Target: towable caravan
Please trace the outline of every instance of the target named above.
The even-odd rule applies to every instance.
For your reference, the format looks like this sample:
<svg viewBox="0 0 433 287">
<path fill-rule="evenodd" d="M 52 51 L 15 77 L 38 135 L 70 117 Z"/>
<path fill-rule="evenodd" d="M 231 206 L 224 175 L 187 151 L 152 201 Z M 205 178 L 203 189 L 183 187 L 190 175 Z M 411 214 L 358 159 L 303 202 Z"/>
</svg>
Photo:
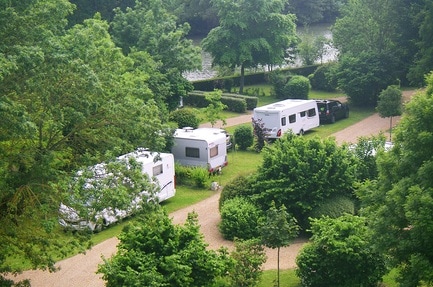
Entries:
<svg viewBox="0 0 433 287">
<path fill-rule="evenodd" d="M 253 114 L 253 120 L 261 120 L 264 126 L 266 137 L 270 139 L 278 139 L 285 133 L 291 130 L 296 134 L 301 134 L 320 125 L 316 100 L 287 99 L 282 101 L 260 107 L 255 108 Z"/>
<path fill-rule="evenodd" d="M 201 128 L 195 129 L 187 127 L 182 129 L 177 129 L 174 134 L 174 144 L 171 150 L 176 162 L 178 162 L 182 165 L 189 166 L 199 166 L 207 168 L 210 173 L 216 172 L 228 164 L 227 157 L 227 150 L 226 133 L 224 130 L 216 128 Z"/>
<path fill-rule="evenodd" d="M 91 172 L 92 178 L 85 180 L 83 185 L 78 184 L 76 185 L 84 191 L 89 190 L 89 195 L 93 193 L 93 197 L 89 197 L 86 202 L 78 203 L 78 207 L 86 209 L 82 214 L 94 214 L 89 218 L 82 218 L 77 210 L 62 203 L 59 210 L 59 222 L 63 227 L 75 230 L 89 229 L 93 231 L 109 225 L 132 214 L 140 207 L 143 200 L 150 200 L 148 189 L 131 195 L 131 202 L 126 209 L 118 209 L 108 206 L 97 212 L 92 209 L 94 205 L 105 201 L 110 201 L 110 199 L 104 197 L 104 189 L 116 190 L 120 185 L 134 188 L 127 176 L 120 180 L 116 175 L 108 171 L 106 164 L 98 164 L 88 169 Z M 156 188 L 156 192 L 154 200 L 161 202 L 175 196 L 176 191 L 175 186 L 175 181 L 174 158 L 172 154 L 151 152 L 144 149 L 140 149 L 136 151 L 117 157 L 116 162 L 121 162 L 125 163 L 128 170 L 130 170 L 129 162 L 132 159 L 137 163 L 141 164 L 142 173 L 147 175 L 151 183 Z M 79 171 L 76 176 L 83 174 L 83 171 Z M 114 181 L 110 181 L 104 180 L 110 178 Z M 120 188 L 124 193 L 125 188 Z M 74 183 L 78 181 L 74 178 Z M 72 203 L 74 201 L 71 196 Z"/>
</svg>

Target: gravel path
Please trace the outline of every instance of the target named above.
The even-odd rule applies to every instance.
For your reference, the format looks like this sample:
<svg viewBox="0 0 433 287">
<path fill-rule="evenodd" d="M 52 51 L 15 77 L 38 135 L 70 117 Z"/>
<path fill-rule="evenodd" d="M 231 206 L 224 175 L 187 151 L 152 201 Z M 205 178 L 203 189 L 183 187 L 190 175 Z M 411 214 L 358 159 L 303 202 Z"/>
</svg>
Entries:
<svg viewBox="0 0 433 287">
<path fill-rule="evenodd" d="M 56 265 L 61 269 L 54 273 L 50 273 L 38 270 L 26 271 L 16 277 L 15 280 L 22 280 L 26 278 L 30 279 L 33 287 L 55 287 L 59 286 L 66 287 L 86 286 L 99 287 L 104 287 L 104 282 L 96 272 L 98 264 L 102 263 L 101 256 L 109 257 L 116 252 L 116 246 L 119 241 L 115 238 L 111 238 L 95 246 L 85 254 L 80 254 L 70 258 L 60 261 Z M 212 196 L 198 203 L 170 214 L 175 224 L 181 224 L 185 222 L 188 213 L 192 211 L 197 212 L 200 227 L 206 241 L 213 250 L 223 246 L 233 249 L 233 243 L 223 239 L 218 231 L 217 226 L 220 219 L 218 209 L 219 192 L 215 192 Z M 351 143 L 356 142 L 358 137 L 363 136 L 375 135 L 381 132 L 387 132 L 389 128 L 389 118 L 380 118 L 378 114 L 375 114 L 354 125 L 332 135 L 335 137 L 338 143 L 348 142 Z M 294 268 L 296 255 L 305 242 L 304 240 L 297 240 L 289 246 L 280 250 L 280 269 Z M 266 252 L 268 258 L 263 267 L 265 270 L 276 269 L 277 265 L 277 250 L 267 249 Z M 227 126 L 230 126 L 251 121 L 251 113 L 232 119 L 227 119 Z M 414 92 L 404 92 L 404 99 L 407 101 Z M 397 124 L 401 117 L 395 117 L 392 123 Z M 214 125 L 220 127 L 221 122 Z"/>
</svg>

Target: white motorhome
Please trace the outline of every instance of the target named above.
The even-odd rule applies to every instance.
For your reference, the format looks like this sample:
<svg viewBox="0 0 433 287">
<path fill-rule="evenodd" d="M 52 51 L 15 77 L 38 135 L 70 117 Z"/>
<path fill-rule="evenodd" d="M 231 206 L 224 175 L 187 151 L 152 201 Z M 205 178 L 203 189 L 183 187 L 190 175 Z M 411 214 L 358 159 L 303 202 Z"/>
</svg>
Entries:
<svg viewBox="0 0 433 287">
<path fill-rule="evenodd" d="M 301 134 L 320 125 L 318 110 L 316 100 L 287 99 L 282 101 L 260 107 L 255 108 L 253 112 L 253 119 L 256 121 L 261 120 L 261 122 L 264 126 L 266 137 L 270 139 L 278 139 L 285 133 L 291 130 L 294 134 Z"/>
<path fill-rule="evenodd" d="M 117 158 L 118 161 L 124 160 L 126 161 L 130 158 L 134 158 L 142 167 L 142 173 L 147 174 L 151 182 L 157 186 L 156 201 L 161 202 L 175 196 L 176 191 L 175 186 L 175 168 L 173 155 L 169 153 L 159 153 L 153 152 L 143 149 L 139 149 L 134 152 L 123 155 Z M 107 226 L 115 222 L 132 214 L 134 210 L 140 207 L 142 200 L 148 196 L 148 191 L 142 191 L 131 203 L 128 210 L 121 210 L 108 207 L 103 210 L 96 215 L 94 220 L 88 220 L 81 218 L 76 210 L 62 203 L 59 210 L 60 215 L 59 222 L 63 227 L 75 230 L 89 229 L 93 231 L 102 227 Z M 103 177 L 107 175 L 103 164 L 99 164 L 94 167 L 95 175 Z"/>
<path fill-rule="evenodd" d="M 174 134 L 174 144 L 171 150 L 176 162 L 178 162 L 182 165 L 189 166 L 199 166 L 207 168 L 210 173 L 215 173 L 228 164 L 227 157 L 227 143 L 226 139 L 227 135 L 224 130 L 216 128 L 199 128 L 195 129 L 187 127 L 182 129 L 177 129 Z"/>
</svg>

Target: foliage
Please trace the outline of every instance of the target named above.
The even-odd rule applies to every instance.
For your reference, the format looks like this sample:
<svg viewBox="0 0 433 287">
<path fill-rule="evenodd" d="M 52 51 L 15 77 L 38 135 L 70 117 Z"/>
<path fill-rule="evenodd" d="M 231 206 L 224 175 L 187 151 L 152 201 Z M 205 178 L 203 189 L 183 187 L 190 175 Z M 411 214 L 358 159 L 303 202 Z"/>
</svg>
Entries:
<svg viewBox="0 0 433 287">
<path fill-rule="evenodd" d="M 264 249 L 260 243 L 260 239 L 254 239 L 245 241 L 239 240 L 235 240 L 235 250 L 230 255 L 233 261 L 232 265 L 229 269 L 227 276 L 229 279 L 231 287 L 253 287 L 258 285 L 263 271 L 261 267 L 266 260 L 266 255 Z"/>
<path fill-rule="evenodd" d="M 187 127 L 198 128 L 200 121 L 198 117 L 197 116 L 197 111 L 194 109 L 187 108 L 183 108 L 171 112 L 169 116 L 169 120 L 177 123 L 178 127 L 180 128 Z"/>
<path fill-rule="evenodd" d="M 202 167 L 191 167 L 191 171 L 190 175 L 193 182 L 194 182 L 195 186 L 199 188 L 203 188 L 207 186 L 209 182 L 209 172 L 206 168 Z"/>
<path fill-rule="evenodd" d="M 308 217 L 310 221 L 312 218 L 316 219 L 322 217 L 337 218 L 346 214 L 350 214 L 355 215 L 355 203 L 353 199 L 348 197 L 339 195 L 325 200 L 312 210 Z"/>
<path fill-rule="evenodd" d="M 358 160 L 357 167 L 357 177 L 359 181 L 369 180 L 373 180 L 377 179 L 378 174 L 377 161 L 377 156 L 379 153 L 384 151 L 385 141 L 385 136 L 382 134 L 376 136 L 366 137 L 359 137 L 356 144 L 349 147 L 349 148 L 354 154 Z"/>
<path fill-rule="evenodd" d="M 392 122 L 392 118 L 395 116 L 400 116 L 402 113 L 402 92 L 398 87 L 394 86 L 389 86 L 379 94 L 379 98 L 377 108 L 378 112 L 381 117 L 390 117 L 390 140 L 391 142 Z"/>
<path fill-rule="evenodd" d="M 326 286 L 349 287 L 366 286 L 375 287 L 385 273 L 384 258 L 373 250 L 373 245 L 364 218 L 351 215 L 345 215 L 336 219 L 325 217 L 318 219 L 313 219 L 311 223 L 311 230 L 313 234 L 311 238 L 311 243 L 305 246 L 297 256 L 296 261 L 298 268 L 296 272 L 300 278 L 303 286 Z"/>
<path fill-rule="evenodd" d="M 136 212 L 147 199 L 155 198 L 158 191 L 158 186 L 152 182 L 147 174 L 143 174 L 142 169 L 142 164 L 132 157 L 121 159 L 114 159 L 80 171 L 75 176 L 57 184 L 56 189 L 64 192 L 64 196 L 63 203 L 77 211 L 78 216 L 92 223 L 95 223 L 98 228 L 104 225 L 103 219 L 100 215 L 104 212 L 116 216 L 113 210 L 125 210 L 132 214 Z M 140 197 L 144 201 L 138 202 L 136 206 L 130 204 Z M 141 194 L 146 190 L 146 195 Z M 111 207 L 109 212 L 106 207 Z"/>
<path fill-rule="evenodd" d="M 72 176 L 74 171 L 83 166 L 89 166 L 107 159 L 106 154 L 114 156 L 128 152 L 140 146 L 159 151 L 165 146 L 165 137 L 160 133 L 166 129 L 164 110 L 159 110 L 147 80 L 154 66 L 150 65 L 143 71 L 136 62 L 138 58 L 147 64 L 155 64 L 148 55 L 136 54 L 132 57 L 126 57 L 114 44 L 108 32 L 110 26 L 98 16 L 66 29 L 68 15 L 73 12 L 73 6 L 67 1 L 37 0 L 2 3 L 0 11 L 0 61 L 2 66 L 0 74 L 0 111 L 2 120 L 0 124 L 0 153 L 3 160 L 0 164 L 0 184 L 2 192 L 0 196 L 0 223 L 3 227 L 1 233 L 0 253 L 7 256 L 13 254 L 31 261 L 32 268 L 54 269 L 54 259 L 51 252 L 54 248 L 62 255 L 78 243 L 60 244 L 55 233 L 58 226 L 58 208 L 64 197 L 58 185 Z M 2 260 L 0 273 L 5 270 Z M 82 248 L 86 248 L 86 243 L 81 243 Z"/>
<path fill-rule="evenodd" d="M 258 170 L 257 177 L 253 186 L 254 192 L 253 198 L 265 211 L 273 200 L 278 206 L 285 205 L 289 213 L 293 214 L 299 223 L 305 222 L 307 213 L 326 199 L 340 194 L 352 198 L 353 184 L 356 180 L 356 161 L 352 153 L 346 148 L 338 146 L 333 138 L 321 139 L 317 137 L 307 138 L 289 133 L 263 150 L 263 162 Z"/>
<path fill-rule="evenodd" d="M 291 44 L 296 42 L 296 36 L 294 20 L 294 15 L 282 13 L 284 6 L 284 1 L 278 0 L 256 0 L 252 1 L 246 0 L 229 2 L 222 0 L 217 0 L 212 2 L 213 6 L 218 10 L 219 26 L 211 30 L 202 42 L 203 49 L 211 53 L 213 57 L 213 65 L 217 65 L 233 69 L 240 66 L 241 73 L 240 88 L 239 93 L 243 94 L 244 78 L 244 72 L 245 68 L 278 64 L 283 63 L 285 56 L 285 51 Z"/>
<path fill-rule="evenodd" d="M 104 264 L 99 266 L 98 272 L 102 274 L 107 286 L 162 286 L 166 285 L 173 286 L 210 286 L 218 276 L 222 275 L 225 270 L 225 266 L 228 259 L 224 251 L 217 252 L 208 249 L 200 232 L 196 213 L 189 213 L 185 226 L 174 225 L 163 209 L 157 209 L 142 214 L 134 223 L 127 226 L 119 237 L 120 241 L 117 252 L 111 259 L 104 259 Z"/>
<path fill-rule="evenodd" d="M 337 80 L 335 77 L 335 72 L 336 64 L 334 63 L 328 63 L 323 65 L 322 65 L 317 68 L 314 73 L 308 76 L 309 79 L 312 87 L 312 89 L 325 91 L 330 92 L 334 92 L 337 88 Z"/>
<path fill-rule="evenodd" d="M 280 248 L 289 245 L 292 240 L 297 236 L 299 231 L 299 227 L 295 218 L 289 215 L 286 210 L 286 206 L 282 205 L 278 208 L 275 206 L 275 202 L 273 200 L 270 207 L 266 212 L 266 218 L 261 222 L 260 227 L 261 239 L 263 244 L 269 248 L 278 249 L 277 278 L 277 286 L 281 286 L 280 285 L 279 258 Z"/>
<path fill-rule="evenodd" d="M 339 88 L 341 88 L 347 95 L 351 103 L 356 106 L 376 106 L 379 94 L 379 93 L 389 85 L 395 84 L 397 78 L 394 72 L 390 71 L 391 68 L 397 69 L 390 55 L 383 54 L 376 54 L 372 52 L 362 52 L 355 56 L 346 55 L 341 57 L 336 75 Z"/>
<path fill-rule="evenodd" d="M 167 104 L 170 110 L 177 108 L 181 96 L 186 96 L 187 92 L 192 91 L 192 86 L 182 75 L 183 72 L 200 68 L 200 49 L 192 44 L 192 40 L 187 39 L 186 36 L 190 28 L 187 23 L 181 24 L 177 24 L 177 18 L 167 10 L 166 6 L 162 0 L 155 0 L 151 1 L 136 1 L 134 8 L 127 7 L 124 11 L 119 8 L 115 9 L 115 15 L 111 25 L 114 42 L 121 48 L 125 54 L 137 51 L 147 52 L 158 65 L 156 75 L 151 75 L 149 80 L 153 82 L 152 90 L 155 94 L 163 98 L 161 104 Z"/>
<path fill-rule="evenodd" d="M 393 149 L 386 153 L 381 154 L 378 161 L 379 176 L 377 182 L 366 182 L 358 192 L 363 204 L 362 213 L 368 217 L 369 223 L 373 231 L 373 238 L 377 245 L 377 249 L 383 252 L 391 259 L 390 263 L 399 269 L 400 276 L 399 281 L 404 286 L 419 286 L 423 282 L 428 285 L 432 283 L 433 266 L 431 262 L 433 255 L 432 249 L 427 246 L 433 246 L 433 217 L 433 183 L 431 175 L 433 170 L 433 131 L 431 123 L 433 122 L 431 107 L 433 107 L 433 73 L 426 79 L 428 86 L 426 90 L 412 98 L 410 102 L 405 106 L 405 112 L 396 131 Z"/>
<path fill-rule="evenodd" d="M 267 141 L 264 124 L 261 119 L 255 120 L 254 118 L 252 119 L 253 125 L 253 133 L 255 140 L 254 144 L 254 148 L 256 152 L 261 152 L 261 151 L 265 146 L 267 142 Z"/>
<path fill-rule="evenodd" d="M 235 129 L 234 136 L 236 143 L 240 150 L 246 150 L 251 146 L 252 146 L 254 140 L 252 128 L 249 126 L 240 126 Z"/>
<path fill-rule="evenodd" d="M 413 33 L 420 35 L 414 42 L 416 41 L 416 49 L 413 49 L 415 54 L 414 60 L 409 70 L 408 75 L 411 84 L 418 86 L 422 86 L 426 85 L 425 76 L 433 70 L 433 41 L 432 37 L 433 33 L 433 28 L 431 24 L 433 21 L 433 1 L 430 0 L 426 1 L 422 1 L 417 10 L 414 4 L 408 15 L 413 17 L 415 20 L 411 26 L 416 26 L 415 32 L 418 28 L 419 29 L 418 33 Z M 402 19 L 402 26 L 408 23 Z M 405 40 L 409 42 L 411 38 L 409 35 Z"/>
<path fill-rule="evenodd" d="M 221 221 L 219 227 L 221 233 L 225 239 L 232 240 L 236 238 L 245 240 L 259 237 L 259 230 L 257 224 L 263 216 L 262 211 L 256 206 L 246 197 L 234 197 L 236 198 L 229 199 L 225 201 L 220 210 L 221 216 Z"/>
<path fill-rule="evenodd" d="M 308 99 L 309 91 L 310 93 L 311 85 L 309 79 L 306 77 L 298 75 L 294 75 L 294 76 L 290 78 L 286 85 L 284 86 L 285 94 L 285 98 L 288 99 Z"/>
<path fill-rule="evenodd" d="M 406 18 L 410 13 L 412 5 L 403 0 L 395 1 L 350 1 L 342 8 L 342 17 L 336 20 L 333 30 L 333 37 L 335 45 L 340 53 L 340 64 L 338 75 L 340 88 L 347 94 L 354 105 L 376 106 L 377 98 L 381 90 L 392 84 L 396 84 L 397 79 L 405 79 L 406 73 L 413 56 L 410 52 L 410 41 L 403 42 L 400 31 L 406 31 L 411 25 L 411 21 Z M 400 23 L 403 18 L 409 21 Z"/>
<path fill-rule="evenodd" d="M 205 93 L 206 100 L 209 101 L 208 107 L 204 108 L 204 112 L 206 119 L 206 121 L 210 122 L 212 127 L 216 124 L 217 120 L 221 120 L 224 126 L 226 124 L 225 120 L 226 119 L 221 116 L 221 112 L 227 107 L 221 101 L 222 91 L 220 90 L 216 90 L 213 92 Z"/>
<path fill-rule="evenodd" d="M 279 99 L 283 99 L 287 96 L 286 95 L 285 87 L 289 79 L 289 76 L 282 73 L 278 71 L 274 71 L 269 74 L 269 79 L 272 85 L 274 96 Z"/>
<path fill-rule="evenodd" d="M 250 177 L 240 175 L 235 178 L 226 185 L 222 191 L 220 195 L 219 202 L 219 206 L 220 210 L 221 208 L 227 200 L 232 199 L 238 197 L 243 197 L 248 195 L 251 188 L 251 183 L 252 185 L 251 178 L 248 178 Z"/>
<path fill-rule="evenodd" d="M 309 31 L 307 26 L 306 28 L 306 32 L 300 36 L 301 39 L 298 45 L 298 54 L 300 57 L 304 66 L 307 66 L 315 64 L 317 60 L 320 60 L 322 65 L 323 60 L 322 60 L 326 53 L 326 45 L 330 45 L 330 41 L 325 38 L 324 36 L 316 37 L 311 33 Z"/>
</svg>

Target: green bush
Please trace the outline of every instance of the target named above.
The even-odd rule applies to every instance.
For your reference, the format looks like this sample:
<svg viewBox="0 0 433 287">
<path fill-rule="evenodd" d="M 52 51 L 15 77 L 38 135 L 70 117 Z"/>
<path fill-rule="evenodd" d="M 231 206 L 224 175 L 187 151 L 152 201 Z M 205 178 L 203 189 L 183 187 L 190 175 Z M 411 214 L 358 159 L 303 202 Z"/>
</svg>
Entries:
<svg viewBox="0 0 433 287">
<path fill-rule="evenodd" d="M 241 150 L 246 150 L 249 148 L 248 147 L 252 146 L 254 138 L 253 135 L 252 127 L 248 126 L 240 126 L 235 129 L 234 136 L 236 144 L 239 148 Z"/>
<path fill-rule="evenodd" d="M 253 182 L 249 177 L 243 176 L 241 175 L 236 178 L 225 186 L 220 195 L 219 203 L 219 207 L 220 211 L 225 201 L 239 196 L 244 196 L 250 194 L 251 186 L 252 182 Z"/>
<path fill-rule="evenodd" d="M 288 99 L 308 99 L 308 95 L 310 91 L 311 87 L 310 80 L 306 77 L 298 75 L 294 75 L 296 76 L 291 77 L 287 83 L 284 87 L 285 98 Z"/>
<path fill-rule="evenodd" d="M 235 238 L 246 239 L 259 238 L 260 233 L 257 222 L 261 221 L 263 217 L 263 212 L 246 198 L 242 197 L 236 197 L 225 201 L 225 202 L 221 209 L 221 222 L 219 226 L 220 231 L 225 239 L 232 240 Z"/>
<path fill-rule="evenodd" d="M 191 168 L 191 178 L 195 186 L 199 188 L 206 188 L 209 183 L 209 173 L 207 169 L 202 167 L 195 167 Z"/>
<path fill-rule="evenodd" d="M 269 74 L 269 78 L 273 88 L 273 92 L 275 97 L 279 99 L 283 99 L 286 98 L 284 88 L 288 81 L 289 76 L 279 72 L 273 72 Z"/>
<path fill-rule="evenodd" d="M 246 112 L 247 108 L 247 104 L 245 99 L 241 98 L 231 97 L 224 96 L 224 93 L 221 98 L 221 102 L 227 107 L 226 110 L 238 113 L 242 113 Z"/>
<path fill-rule="evenodd" d="M 312 88 L 316 90 L 320 90 L 330 92 L 334 92 L 337 88 L 337 81 L 335 75 L 334 77 L 334 72 L 336 65 L 332 63 L 330 64 L 326 64 L 318 67 L 315 72 L 308 77 L 310 81 Z"/>
<path fill-rule="evenodd" d="M 190 167 L 184 166 L 177 163 L 175 165 L 175 170 L 176 184 L 180 184 L 187 185 L 189 184 L 191 169 Z"/>
<path fill-rule="evenodd" d="M 169 121 L 176 122 L 179 128 L 188 127 L 198 128 L 200 121 L 198 117 L 197 116 L 197 111 L 194 109 L 186 108 L 182 108 L 184 109 L 179 109 L 171 112 L 169 116 Z"/>
<path fill-rule="evenodd" d="M 345 214 L 350 214 L 355 215 L 355 202 L 351 199 L 346 196 L 338 195 L 339 196 L 332 197 L 323 201 L 309 213 L 308 217 L 303 220 L 308 220 L 308 218 L 318 218 L 325 216 L 332 218 L 337 218 Z M 306 226 L 308 226 L 308 222 Z"/>
</svg>

